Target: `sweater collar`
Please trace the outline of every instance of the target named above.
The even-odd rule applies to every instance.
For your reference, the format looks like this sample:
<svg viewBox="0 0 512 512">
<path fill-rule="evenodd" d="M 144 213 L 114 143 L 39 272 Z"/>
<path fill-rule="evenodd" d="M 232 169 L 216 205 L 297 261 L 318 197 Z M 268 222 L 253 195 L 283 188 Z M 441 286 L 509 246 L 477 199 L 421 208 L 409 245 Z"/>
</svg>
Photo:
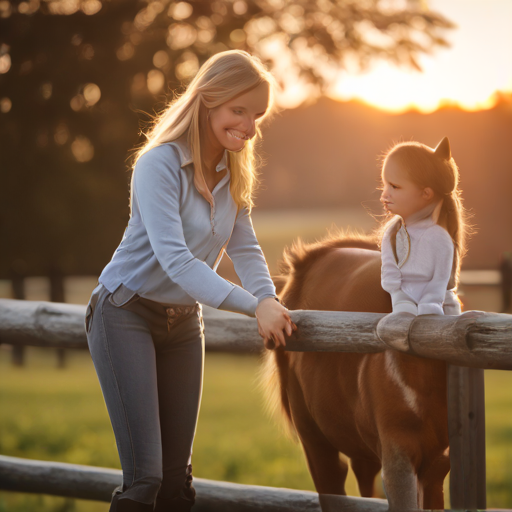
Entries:
<svg viewBox="0 0 512 512">
<path fill-rule="evenodd" d="M 180 161 L 180 166 L 184 168 L 194 163 L 193 160 L 191 151 L 186 134 L 171 142 L 178 150 Z M 214 201 L 213 196 L 206 183 L 203 173 L 199 170 L 194 168 L 194 184 L 199 193 L 205 198 L 212 208 L 214 207 Z M 216 172 L 219 172 L 227 168 L 228 175 L 230 173 L 228 151 L 224 149 L 224 153 L 222 159 L 216 167 Z"/>
<path fill-rule="evenodd" d="M 437 223 L 439 217 L 443 202 L 442 200 L 438 201 L 435 201 L 428 205 L 424 208 L 409 217 L 406 226 L 404 220 L 400 217 L 401 226 L 405 226 L 407 230 L 413 229 L 417 229 L 426 228 Z"/>
<path fill-rule="evenodd" d="M 409 235 L 418 236 L 427 229 L 437 223 L 442 205 L 442 200 L 430 204 L 410 217 L 406 225 L 401 217 L 397 215 L 399 224 L 398 222 L 395 238 L 395 257 L 398 268 L 401 268 L 409 258 L 411 247 L 411 241 Z"/>
</svg>

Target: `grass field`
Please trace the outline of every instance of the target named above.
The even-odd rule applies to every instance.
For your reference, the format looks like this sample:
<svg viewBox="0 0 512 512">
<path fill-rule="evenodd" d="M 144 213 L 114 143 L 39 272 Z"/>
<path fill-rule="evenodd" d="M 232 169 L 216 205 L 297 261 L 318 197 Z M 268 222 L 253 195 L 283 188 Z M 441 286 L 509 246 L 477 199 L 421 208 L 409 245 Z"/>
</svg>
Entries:
<svg viewBox="0 0 512 512">
<path fill-rule="evenodd" d="M 10 353 L 4 349 L 0 350 L 0 453 L 20 457 L 120 468 L 113 434 L 92 363 L 87 352 L 68 352 L 68 366 L 61 370 L 55 368 L 56 356 L 55 351 L 31 348 L 27 354 L 27 365 L 23 368 L 10 366 Z M 259 359 L 254 356 L 237 356 L 207 353 L 205 367 L 205 382 L 201 413 L 194 449 L 194 473 L 198 477 L 252 484 L 314 490 L 301 449 L 283 434 L 281 428 L 265 414 L 262 395 L 254 383 Z M 512 373 L 488 371 L 486 375 L 488 488 L 488 507 L 512 507 Z M 108 504 L 36 495 L 0 492 L 0 512 L 102 512 L 108 510 Z M 357 496 L 355 480 L 350 473 L 347 491 Z"/>
<path fill-rule="evenodd" d="M 68 352 L 68 367 L 62 370 L 55 369 L 56 355 L 54 350 L 28 349 L 26 368 L 11 367 L 9 350 L 0 346 L 0 453 L 25 458 L 120 468 L 115 441 L 94 369 L 88 352 Z M 204 392 L 193 457 L 194 475 L 205 478 L 251 484 L 314 490 L 300 447 L 282 434 L 281 427 L 265 415 L 262 396 L 254 384 L 259 359 L 255 357 L 208 354 L 206 358 Z M 488 507 L 512 508 L 512 372 L 486 371 L 487 450 Z M 253 221 L 272 273 L 276 273 L 283 249 L 299 236 L 310 241 L 323 237 L 332 225 L 368 232 L 373 226 L 373 220 L 362 208 L 312 211 L 256 212 Z M 4 492 L 0 492 L 0 512 L 105 512 L 109 506 L 104 503 Z M 492 311 L 500 311 L 500 300 L 497 286 L 461 286 L 465 308 Z M 96 283 L 96 277 L 71 277 L 66 280 L 66 298 L 68 302 L 85 304 Z M 35 277 L 26 280 L 27 300 L 48 300 L 48 279 Z M 224 258 L 219 271 L 231 279 L 235 279 L 232 267 Z M 0 297 L 11 297 L 10 282 L 0 280 Z M 354 476 L 350 472 L 347 488 L 349 494 L 358 495 Z"/>
</svg>

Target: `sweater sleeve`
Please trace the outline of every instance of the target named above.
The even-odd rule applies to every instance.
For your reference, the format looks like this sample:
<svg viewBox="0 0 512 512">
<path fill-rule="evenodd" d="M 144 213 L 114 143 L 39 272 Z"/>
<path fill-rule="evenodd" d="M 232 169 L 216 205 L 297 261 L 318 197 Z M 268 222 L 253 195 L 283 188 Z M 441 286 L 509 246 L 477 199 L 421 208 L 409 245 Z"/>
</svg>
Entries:
<svg viewBox="0 0 512 512">
<path fill-rule="evenodd" d="M 443 306 L 443 310 L 445 315 L 459 315 L 462 313 L 461 304 L 456 294 L 455 290 L 447 290 L 446 293 L 444 302 Z"/>
<path fill-rule="evenodd" d="M 422 253 L 425 258 L 430 258 L 433 265 L 433 273 L 432 277 L 425 287 L 418 303 L 418 314 L 444 314 L 443 306 L 452 269 L 454 252 L 454 247 L 452 239 L 446 230 L 440 226 L 435 225 L 428 231 L 422 239 Z"/>
<path fill-rule="evenodd" d="M 256 297 L 259 303 L 265 298 L 276 296 L 276 289 L 270 276 L 267 264 L 256 237 L 249 212 L 246 208 L 241 208 L 238 213 L 232 234 L 226 250 L 227 253 L 233 262 L 235 270 L 241 281 L 243 288 Z"/>
<path fill-rule="evenodd" d="M 414 300 L 406 293 L 402 289 L 402 277 L 401 272 L 396 262 L 391 243 L 391 233 L 393 225 L 384 232 L 381 247 L 381 282 L 382 288 L 390 294 L 392 302 L 393 312 L 406 312 L 418 315 L 418 307 Z"/>
<path fill-rule="evenodd" d="M 188 294 L 196 300 L 217 309 L 235 287 L 235 285 L 222 278 L 204 262 L 197 259 L 190 251 L 186 244 L 180 214 L 180 161 L 176 151 L 169 146 L 158 146 L 140 157 L 135 166 L 133 180 L 133 195 L 139 206 L 143 224 L 147 232 L 152 249 L 159 263 L 171 280 L 179 285 Z M 236 286 L 238 300 L 247 311 L 252 311 L 254 298 L 250 293 Z"/>
</svg>

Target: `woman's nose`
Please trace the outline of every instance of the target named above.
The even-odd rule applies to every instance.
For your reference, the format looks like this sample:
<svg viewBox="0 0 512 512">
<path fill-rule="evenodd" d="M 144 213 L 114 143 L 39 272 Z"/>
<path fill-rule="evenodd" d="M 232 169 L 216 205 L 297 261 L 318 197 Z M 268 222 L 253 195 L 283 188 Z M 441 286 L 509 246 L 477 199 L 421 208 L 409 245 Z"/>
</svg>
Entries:
<svg viewBox="0 0 512 512">
<path fill-rule="evenodd" d="M 244 131 L 249 138 L 253 138 L 255 136 L 256 132 L 255 124 L 255 120 L 251 120 L 253 121 L 249 121 L 245 127 L 244 126 Z"/>
</svg>

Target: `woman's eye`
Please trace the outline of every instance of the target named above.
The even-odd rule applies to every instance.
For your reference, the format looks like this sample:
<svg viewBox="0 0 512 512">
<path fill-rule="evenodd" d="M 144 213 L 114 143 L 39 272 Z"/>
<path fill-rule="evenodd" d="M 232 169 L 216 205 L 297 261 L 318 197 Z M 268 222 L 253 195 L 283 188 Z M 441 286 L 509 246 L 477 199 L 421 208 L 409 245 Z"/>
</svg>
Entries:
<svg viewBox="0 0 512 512">
<path fill-rule="evenodd" d="M 398 189 L 399 187 L 395 185 L 391 185 L 392 188 L 394 189 Z"/>
<path fill-rule="evenodd" d="M 238 115 L 241 115 L 242 113 L 242 111 L 237 110 L 233 110 L 234 113 Z"/>
</svg>

